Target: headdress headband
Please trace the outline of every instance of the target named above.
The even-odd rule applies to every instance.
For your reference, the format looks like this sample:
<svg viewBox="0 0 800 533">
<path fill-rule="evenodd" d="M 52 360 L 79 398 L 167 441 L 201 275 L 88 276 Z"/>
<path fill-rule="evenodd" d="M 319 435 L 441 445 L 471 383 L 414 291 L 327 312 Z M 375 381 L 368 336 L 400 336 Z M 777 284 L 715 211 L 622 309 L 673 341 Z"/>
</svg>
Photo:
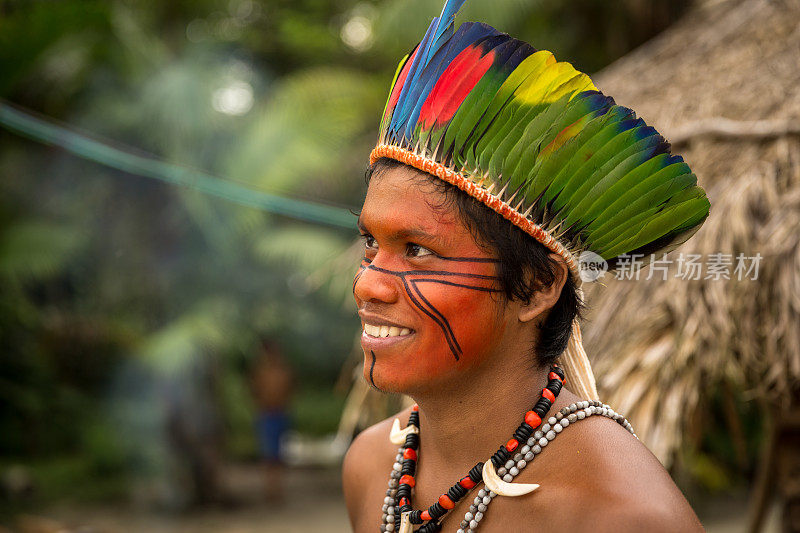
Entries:
<svg viewBox="0 0 800 533">
<path fill-rule="evenodd" d="M 399 63 L 381 121 L 378 143 L 370 155 L 371 164 L 383 157 L 395 159 L 451 183 L 489 207 L 563 258 L 578 286 L 580 282 L 578 256 L 587 250 L 596 253 L 613 269 L 622 255 L 667 252 L 688 239 L 708 217 L 710 205 L 705 193 L 681 157 L 670 153 L 670 145 L 630 109 L 616 105 L 613 99 L 599 92 L 587 75 L 576 70 L 570 63 L 558 62 L 549 51 L 540 51 L 483 23 L 467 22 L 454 30 L 455 15 L 465 0 L 447 0 L 440 17 L 434 19 L 421 42 Z M 577 319 L 568 346 L 561 358 L 571 390 L 580 396 L 597 399 L 594 379 L 581 340 Z"/>
</svg>

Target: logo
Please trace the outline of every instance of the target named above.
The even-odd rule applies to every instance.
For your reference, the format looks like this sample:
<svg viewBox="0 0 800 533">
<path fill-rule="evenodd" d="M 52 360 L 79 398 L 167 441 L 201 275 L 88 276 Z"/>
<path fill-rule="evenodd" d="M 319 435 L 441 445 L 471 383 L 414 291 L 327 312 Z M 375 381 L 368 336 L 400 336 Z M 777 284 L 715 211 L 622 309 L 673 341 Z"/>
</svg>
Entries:
<svg viewBox="0 0 800 533">
<path fill-rule="evenodd" d="M 578 258 L 579 272 L 580 277 L 583 282 L 592 282 L 604 276 L 608 269 L 608 264 L 601 256 L 591 251 L 588 250 L 581 253 Z"/>
</svg>

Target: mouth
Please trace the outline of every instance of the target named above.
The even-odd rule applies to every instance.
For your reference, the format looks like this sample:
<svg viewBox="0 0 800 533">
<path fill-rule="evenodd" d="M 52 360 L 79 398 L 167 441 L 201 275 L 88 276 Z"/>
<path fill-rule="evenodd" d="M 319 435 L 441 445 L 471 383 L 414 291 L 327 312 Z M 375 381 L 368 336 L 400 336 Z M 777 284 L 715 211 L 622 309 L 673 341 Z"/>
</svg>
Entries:
<svg viewBox="0 0 800 533">
<path fill-rule="evenodd" d="M 364 322 L 363 325 L 363 335 L 367 337 L 374 338 L 407 337 L 414 332 L 410 328 L 398 326 L 394 326 L 371 324 Z"/>
</svg>

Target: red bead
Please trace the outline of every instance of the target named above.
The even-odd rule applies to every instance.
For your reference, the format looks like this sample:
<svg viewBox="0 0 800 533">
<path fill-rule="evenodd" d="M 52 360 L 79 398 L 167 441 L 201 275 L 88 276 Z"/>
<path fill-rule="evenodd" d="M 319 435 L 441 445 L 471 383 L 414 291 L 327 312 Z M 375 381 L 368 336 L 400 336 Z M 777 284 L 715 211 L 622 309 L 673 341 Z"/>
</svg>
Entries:
<svg viewBox="0 0 800 533">
<path fill-rule="evenodd" d="M 541 418 L 536 412 L 532 411 L 528 411 L 525 416 L 525 422 L 529 425 L 534 428 L 538 427 L 541 423 Z"/>
<path fill-rule="evenodd" d="M 454 508 L 455 504 L 446 494 L 442 494 L 439 498 L 438 501 L 441 506 L 446 509 L 449 510 Z"/>
<path fill-rule="evenodd" d="M 423 521 L 427 521 L 431 520 L 431 516 L 428 510 L 426 510 L 421 513 L 420 517 Z"/>
<path fill-rule="evenodd" d="M 417 460 L 417 454 L 415 450 L 411 448 L 406 448 L 403 454 L 404 459 Z"/>
<path fill-rule="evenodd" d="M 412 408 L 412 411 L 419 411 L 419 408 L 417 404 L 414 404 Z"/>
<path fill-rule="evenodd" d="M 408 475 L 404 475 L 400 478 L 399 483 L 402 484 L 407 484 L 408 486 L 413 488 L 415 485 L 415 480 L 413 476 Z"/>
<path fill-rule="evenodd" d="M 563 383 L 564 381 L 559 375 L 554 372 L 550 372 L 548 376 L 549 381 L 550 380 L 554 380 L 555 379 L 560 381 Z"/>
<path fill-rule="evenodd" d="M 542 390 L 542 395 L 545 399 L 546 398 L 552 402 L 555 402 L 555 398 L 554 394 L 548 389 L 546 388 Z"/>
<path fill-rule="evenodd" d="M 516 450 L 519 444 L 518 440 L 511 438 L 506 444 L 506 449 L 510 452 L 512 452 Z"/>
<path fill-rule="evenodd" d="M 400 499 L 399 503 L 399 507 L 402 507 L 409 504 L 408 500 L 404 497 Z"/>
<path fill-rule="evenodd" d="M 470 489 L 474 487 L 476 484 L 469 476 L 466 476 L 459 481 L 459 485 L 466 489 Z"/>
</svg>

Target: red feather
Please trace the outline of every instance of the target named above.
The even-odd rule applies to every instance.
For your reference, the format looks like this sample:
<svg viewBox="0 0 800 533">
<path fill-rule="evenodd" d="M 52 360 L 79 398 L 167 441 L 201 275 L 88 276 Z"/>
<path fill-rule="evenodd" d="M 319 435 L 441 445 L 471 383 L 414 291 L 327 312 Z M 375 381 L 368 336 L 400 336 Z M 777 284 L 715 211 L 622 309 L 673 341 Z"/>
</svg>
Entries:
<svg viewBox="0 0 800 533">
<path fill-rule="evenodd" d="M 396 81 L 391 93 L 384 117 L 389 116 L 398 102 L 399 97 L 409 71 L 416 55 L 419 47 L 417 47 L 408 59 Z"/>
<path fill-rule="evenodd" d="M 469 93 L 493 64 L 495 57 L 495 53 L 493 49 L 481 57 L 483 49 L 479 45 L 465 48 L 451 63 L 440 77 L 420 111 L 419 120 L 422 124 L 423 129 L 440 126 L 448 122 L 454 115 L 461 104 Z"/>
</svg>

